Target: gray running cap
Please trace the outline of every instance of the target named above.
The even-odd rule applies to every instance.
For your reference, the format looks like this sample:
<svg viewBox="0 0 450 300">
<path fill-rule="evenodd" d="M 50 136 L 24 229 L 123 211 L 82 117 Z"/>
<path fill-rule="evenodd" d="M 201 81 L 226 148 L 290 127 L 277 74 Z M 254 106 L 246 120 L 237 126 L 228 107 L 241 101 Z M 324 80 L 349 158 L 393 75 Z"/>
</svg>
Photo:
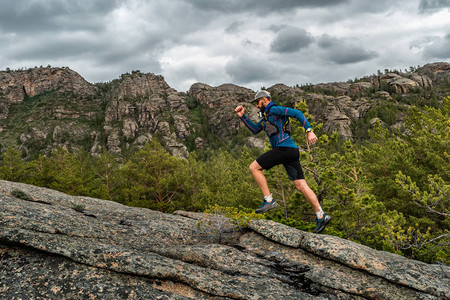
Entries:
<svg viewBox="0 0 450 300">
<path fill-rule="evenodd" d="M 254 102 L 260 99 L 261 98 L 265 97 L 267 98 L 271 98 L 271 96 L 269 92 L 265 90 L 260 90 L 262 91 L 257 92 L 253 101 L 251 102 Z"/>
</svg>

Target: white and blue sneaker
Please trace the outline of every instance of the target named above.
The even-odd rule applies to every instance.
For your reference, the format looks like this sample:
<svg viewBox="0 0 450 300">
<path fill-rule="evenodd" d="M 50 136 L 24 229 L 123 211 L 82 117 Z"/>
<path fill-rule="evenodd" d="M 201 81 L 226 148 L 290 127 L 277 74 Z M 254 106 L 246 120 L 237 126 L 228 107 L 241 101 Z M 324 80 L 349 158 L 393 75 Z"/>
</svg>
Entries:
<svg viewBox="0 0 450 300">
<path fill-rule="evenodd" d="M 259 208 L 255 210 L 255 213 L 259 214 L 264 213 L 268 211 L 277 207 L 279 206 L 274 198 L 271 202 L 266 202 L 268 201 L 264 200 Z"/>
<path fill-rule="evenodd" d="M 331 217 L 328 215 L 326 214 L 325 213 L 321 219 L 317 219 L 316 224 L 316 228 L 314 232 L 315 233 L 319 233 L 323 231 L 327 225 L 331 220 Z"/>
</svg>

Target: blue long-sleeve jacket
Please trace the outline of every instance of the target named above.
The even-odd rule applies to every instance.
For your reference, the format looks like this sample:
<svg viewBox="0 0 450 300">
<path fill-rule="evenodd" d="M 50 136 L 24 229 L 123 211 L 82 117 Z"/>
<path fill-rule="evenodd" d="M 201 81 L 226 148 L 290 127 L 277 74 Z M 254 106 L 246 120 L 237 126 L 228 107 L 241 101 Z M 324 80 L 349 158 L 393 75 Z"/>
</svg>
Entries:
<svg viewBox="0 0 450 300">
<path fill-rule="evenodd" d="M 299 110 L 294 109 L 280 106 L 276 106 L 272 101 L 265 107 L 265 112 L 266 118 L 263 118 L 256 123 L 252 122 L 245 114 L 240 118 L 249 130 L 254 134 L 256 134 L 265 129 L 265 122 L 269 121 L 278 128 L 278 134 L 270 136 L 267 134 L 270 140 L 271 148 L 281 147 L 285 147 L 298 148 L 292 138 L 288 133 L 284 131 L 283 125 L 288 121 L 288 117 L 292 117 L 297 119 L 303 126 L 305 130 L 311 127 L 309 123 L 303 113 Z"/>
</svg>

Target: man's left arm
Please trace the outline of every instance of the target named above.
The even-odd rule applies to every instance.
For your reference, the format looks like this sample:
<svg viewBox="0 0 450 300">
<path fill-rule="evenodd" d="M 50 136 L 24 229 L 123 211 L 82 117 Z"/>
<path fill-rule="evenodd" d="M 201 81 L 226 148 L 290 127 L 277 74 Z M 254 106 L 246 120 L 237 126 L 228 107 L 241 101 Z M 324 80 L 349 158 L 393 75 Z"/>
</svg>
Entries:
<svg viewBox="0 0 450 300">
<path fill-rule="evenodd" d="M 271 113 L 277 114 L 278 115 L 290 117 L 295 118 L 301 123 L 307 133 L 308 141 L 311 145 L 317 141 L 317 137 L 316 136 L 312 130 L 312 128 L 310 124 L 304 115 L 301 111 L 296 109 L 278 106 L 275 106 L 271 108 Z"/>
</svg>

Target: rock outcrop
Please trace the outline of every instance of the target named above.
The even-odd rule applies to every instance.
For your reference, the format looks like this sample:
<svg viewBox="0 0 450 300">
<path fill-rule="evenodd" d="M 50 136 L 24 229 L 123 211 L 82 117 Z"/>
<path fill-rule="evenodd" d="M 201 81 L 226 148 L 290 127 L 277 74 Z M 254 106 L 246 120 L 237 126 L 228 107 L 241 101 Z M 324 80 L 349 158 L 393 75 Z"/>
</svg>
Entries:
<svg viewBox="0 0 450 300">
<path fill-rule="evenodd" d="M 25 70 L 0 72 L 0 133 L 0 147 L 5 148 L 11 146 L 20 148 L 29 155 L 30 149 L 39 148 L 49 151 L 53 147 L 77 147 L 90 137 L 92 129 L 88 124 L 93 122 L 99 112 L 99 103 L 95 96 L 98 92 L 97 87 L 87 81 L 74 71 L 68 68 L 45 68 L 41 67 Z M 49 95 L 46 99 L 39 97 L 43 95 Z M 14 145 L 19 141 L 19 145 Z"/>
<path fill-rule="evenodd" d="M 180 141 L 184 140 L 188 135 L 186 128 L 188 121 L 184 114 L 188 109 L 186 103 L 185 94 L 178 92 L 167 84 L 162 76 L 151 74 L 144 74 L 139 71 L 135 71 L 131 74 L 122 75 L 120 80 L 115 81 L 112 89 L 107 96 L 108 102 L 105 113 L 105 120 L 104 129 L 108 139 L 107 148 L 114 153 L 121 153 L 121 147 L 129 148 L 135 141 L 144 139 L 148 134 L 153 135 L 164 129 L 163 140 L 166 147 L 173 154 L 183 157 L 187 156 L 187 149 Z M 174 122 L 175 131 L 171 131 L 166 120 L 172 115 Z M 124 137 L 125 145 L 120 145 L 120 137 Z"/>
<path fill-rule="evenodd" d="M 430 88 L 433 86 L 432 81 L 429 77 L 425 75 L 421 75 L 414 73 L 402 75 L 395 73 L 388 73 L 380 75 L 369 77 L 370 82 L 374 87 L 379 88 L 384 84 L 392 88 L 396 93 L 400 94 L 404 94 L 422 88 Z"/>
<path fill-rule="evenodd" d="M 208 136 L 214 135 L 214 139 L 231 142 L 242 125 L 234 112 L 235 105 L 245 104 L 247 115 L 253 120 L 257 120 L 257 109 L 251 104 L 255 91 L 231 84 L 225 84 L 215 87 L 202 83 L 193 84 L 187 93 L 178 92 L 169 86 L 162 76 L 134 71 L 108 83 L 90 84 L 70 68 L 39 68 L 0 72 L 0 152 L 10 147 L 18 148 L 28 155 L 39 153 L 47 154 L 56 147 L 75 148 L 81 147 L 95 155 L 100 154 L 103 146 L 110 152 L 120 155 L 140 147 L 148 140 L 157 137 L 172 154 L 187 158 L 188 149 L 213 146 L 213 141 L 208 141 Z M 383 102 L 391 102 L 395 105 L 411 96 L 412 100 L 422 92 L 433 88 L 440 98 L 448 93 L 448 83 L 450 79 L 450 63 L 441 62 L 426 65 L 414 71 L 402 73 L 397 71 L 365 77 L 355 82 L 340 82 L 319 84 L 302 87 L 289 87 L 281 83 L 267 88 L 279 104 L 293 107 L 301 99 L 305 100 L 311 113 L 317 122 L 322 122 L 326 131 L 335 131 L 347 140 L 353 138 L 352 127 L 359 119 L 364 118 L 369 110 Z M 264 133 L 247 140 L 247 146 L 263 146 Z M 402 115 L 394 123 L 386 125 L 401 127 Z M 203 139 L 203 143 L 194 143 L 197 138 Z M 201 110 L 191 110 L 200 104 Z"/>
<path fill-rule="evenodd" d="M 305 96 L 305 100 L 308 105 L 310 113 L 316 117 L 316 121 L 323 123 L 324 130 L 328 132 L 338 131 L 339 135 L 347 139 L 351 139 L 353 135 L 351 128 L 351 124 L 362 118 L 365 114 L 373 105 L 370 101 L 364 98 L 360 98 L 356 100 L 352 100 L 349 96 L 343 96 L 335 97 L 312 93 Z"/>
<path fill-rule="evenodd" d="M 375 250 L 337 237 L 304 232 L 267 220 L 252 220 L 247 230 L 238 231 L 230 221 L 222 216 L 179 211 L 174 214 L 166 214 L 146 209 L 127 207 L 114 202 L 84 197 L 70 196 L 51 190 L 18 183 L 0 181 L 0 298 L 6 299 L 241 299 L 450 299 L 450 267 L 433 265 L 407 259 L 397 255 Z"/>
<path fill-rule="evenodd" d="M 208 116 L 208 124 L 212 129 L 213 132 L 221 138 L 228 137 L 235 135 L 239 127 L 242 126 L 234 111 L 235 107 L 240 104 L 248 103 L 254 98 L 254 92 L 249 89 L 231 84 L 224 84 L 217 87 L 213 87 L 202 83 L 197 83 L 192 85 L 189 91 L 189 95 L 197 102 L 205 108 L 205 112 Z M 252 105 L 246 105 L 246 113 L 247 115 L 256 117 L 257 109 Z"/>
<path fill-rule="evenodd" d="M 222 108 L 228 105 L 232 105 L 233 107 L 236 103 L 243 102 L 247 102 L 254 97 L 254 93 L 252 90 L 242 87 L 231 84 L 224 84 L 217 87 L 212 87 L 206 84 L 201 83 L 197 83 L 192 85 L 188 93 L 194 98 L 202 105 L 206 106 L 210 108 Z"/>
<path fill-rule="evenodd" d="M 450 81 L 450 64 L 446 62 L 437 62 L 435 63 L 427 64 L 417 70 L 417 73 L 421 76 L 423 75 L 429 77 L 427 78 L 431 78 L 435 85 L 439 84 L 440 83 L 449 83 Z"/>
<path fill-rule="evenodd" d="M 69 91 L 78 94 L 93 94 L 95 91 L 95 87 L 74 71 L 69 68 L 47 68 L 41 67 L 18 71 L 4 71 L 0 72 L 0 98 L 8 104 L 13 103 L 22 102 L 27 95 L 31 97 L 50 91 L 56 91 L 65 92 Z"/>
<path fill-rule="evenodd" d="M 88 83 L 78 74 L 68 68 L 36 68 L 28 70 L 0 72 L 0 131 L 5 136 L 0 138 L 0 149 L 5 139 L 9 141 L 4 143 L 12 147 L 11 142 L 20 141 L 19 147 L 26 153 L 31 149 L 41 148 L 42 152 L 47 153 L 53 148 L 61 147 L 68 148 L 86 147 L 94 156 L 101 153 L 102 147 L 106 147 L 111 153 L 121 153 L 124 148 L 139 147 L 160 130 L 160 123 L 173 118 L 174 123 L 169 135 L 162 138 L 167 149 L 176 155 L 187 157 L 187 148 L 182 142 L 190 135 L 186 127 L 189 123 L 185 114 L 187 110 L 185 93 L 179 93 L 168 85 L 162 76 L 151 74 L 143 74 L 138 71 L 122 75 L 120 79 L 99 86 Z M 14 126 L 24 127 L 18 137 L 10 136 L 15 133 Z M 10 116 L 11 106 L 16 115 Z M 8 119 L 18 119 L 13 123 Z M 23 102 L 28 96 L 30 101 Z"/>
</svg>

